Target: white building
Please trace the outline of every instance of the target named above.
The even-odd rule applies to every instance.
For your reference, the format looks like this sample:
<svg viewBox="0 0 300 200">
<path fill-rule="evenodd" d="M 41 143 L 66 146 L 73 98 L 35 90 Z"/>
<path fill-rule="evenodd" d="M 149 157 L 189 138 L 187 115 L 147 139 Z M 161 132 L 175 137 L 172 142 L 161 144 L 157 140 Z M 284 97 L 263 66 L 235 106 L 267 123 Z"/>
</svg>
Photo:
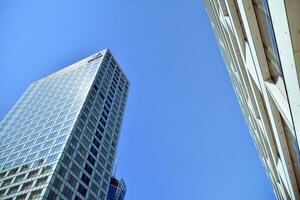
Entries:
<svg viewBox="0 0 300 200">
<path fill-rule="evenodd" d="M 235 91 L 250 129 L 251 135 L 256 145 L 277 199 L 287 199 L 300 200 L 300 154 L 299 150 L 300 132 L 300 91 L 299 87 L 300 63 L 300 0 L 205 0 L 207 10 L 229 73 Z"/>
</svg>

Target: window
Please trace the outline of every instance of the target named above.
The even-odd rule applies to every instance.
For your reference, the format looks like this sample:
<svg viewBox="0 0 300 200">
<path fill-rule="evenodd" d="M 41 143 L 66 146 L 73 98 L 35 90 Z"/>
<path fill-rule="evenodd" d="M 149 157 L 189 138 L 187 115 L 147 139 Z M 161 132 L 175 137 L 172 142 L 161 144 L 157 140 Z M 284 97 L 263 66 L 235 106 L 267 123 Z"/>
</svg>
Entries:
<svg viewBox="0 0 300 200">
<path fill-rule="evenodd" d="M 106 189 L 108 185 L 106 182 L 102 182 L 102 185 L 101 186 L 103 190 L 107 190 Z"/>
<path fill-rule="evenodd" d="M 25 200 L 27 195 L 26 193 L 18 196 L 17 196 L 16 200 Z"/>
<path fill-rule="evenodd" d="M 97 85 L 95 85 L 92 87 L 96 90 L 94 91 L 98 91 L 98 89 Z"/>
<path fill-rule="evenodd" d="M 93 154 L 96 158 L 98 153 L 97 149 L 92 146 L 91 145 L 91 149 L 90 150 L 92 154 Z"/>
<path fill-rule="evenodd" d="M 95 159 L 90 155 L 89 154 L 87 159 L 93 166 L 95 163 Z"/>
<path fill-rule="evenodd" d="M 107 114 L 104 112 L 102 112 L 102 115 L 105 120 L 109 119 L 108 118 Z"/>
<path fill-rule="evenodd" d="M 0 178 L 4 177 L 6 173 L 7 172 L 4 172 L 0 173 Z"/>
<path fill-rule="evenodd" d="M 78 143 L 78 140 L 74 137 L 73 138 L 72 136 L 71 141 L 72 144 L 75 148 Z"/>
<path fill-rule="evenodd" d="M 91 121 L 88 121 L 87 126 L 90 130 L 94 130 L 95 128 L 95 127 Z M 87 134 L 86 136 L 89 138 Z M 96 124 L 96 123 L 95 122 L 95 124 Z"/>
<path fill-rule="evenodd" d="M 98 148 L 100 147 L 100 143 L 95 137 L 93 140 L 93 144 Z"/>
<path fill-rule="evenodd" d="M 106 122 L 101 116 L 100 120 L 101 126 L 102 124 L 104 128 L 106 126 Z"/>
<path fill-rule="evenodd" d="M 115 93 L 115 90 L 113 86 L 113 82 L 112 85 L 110 87 L 110 91 L 113 93 Z M 111 96 L 113 96 L 112 94 Z"/>
<path fill-rule="evenodd" d="M 100 199 L 105 199 L 105 194 L 102 190 L 100 194 Z"/>
<path fill-rule="evenodd" d="M 105 163 L 105 159 L 100 153 L 99 159 L 100 163 L 104 165 Z"/>
<path fill-rule="evenodd" d="M 106 171 L 105 173 L 104 178 L 107 182 L 109 180 L 110 176 Z"/>
<path fill-rule="evenodd" d="M 63 144 L 59 144 L 59 145 L 54 146 L 51 151 L 51 153 L 55 153 L 60 151 L 62 147 Z"/>
<path fill-rule="evenodd" d="M 30 181 L 25 183 L 24 183 L 21 189 L 22 190 L 26 190 L 30 188 L 32 186 L 33 182 L 34 181 Z"/>
<path fill-rule="evenodd" d="M 47 148 L 49 149 L 45 149 L 41 151 L 40 152 L 38 156 L 39 157 L 43 157 L 47 155 L 48 155 L 49 152 L 51 148 Z"/>
<path fill-rule="evenodd" d="M 62 183 L 58 178 L 55 178 L 53 183 L 53 187 L 57 189 L 59 191 L 61 187 Z"/>
<path fill-rule="evenodd" d="M 83 145 L 81 143 L 78 148 L 78 151 L 85 157 L 87 153 L 87 151 Z"/>
<path fill-rule="evenodd" d="M 100 174 L 104 173 L 103 172 L 103 167 L 99 164 L 97 164 L 96 167 L 96 171 Z"/>
<path fill-rule="evenodd" d="M 84 136 L 84 138 L 83 136 L 81 140 L 85 147 L 88 148 L 90 143 L 88 139 Z"/>
<path fill-rule="evenodd" d="M 112 103 L 112 99 L 109 95 L 107 98 L 107 100 L 111 103 Z"/>
<path fill-rule="evenodd" d="M 62 161 L 66 166 L 70 166 L 69 165 L 71 161 L 70 158 L 66 155 L 65 155 Z"/>
<path fill-rule="evenodd" d="M 80 171 L 79 167 L 74 163 L 73 162 L 71 169 L 71 171 L 75 174 L 79 173 L 77 172 Z"/>
<path fill-rule="evenodd" d="M 87 116 L 83 113 L 82 113 L 81 117 L 80 117 L 83 122 L 85 122 L 87 120 Z"/>
<path fill-rule="evenodd" d="M 9 176 L 16 173 L 18 170 L 18 168 L 13 168 L 15 169 L 10 170 L 8 174 L 8 176 Z"/>
<path fill-rule="evenodd" d="M 58 138 L 57 138 L 55 143 L 57 144 L 65 141 L 66 137 L 66 135 L 65 135 L 63 136 L 62 136 Z"/>
<path fill-rule="evenodd" d="M 74 200 L 81 200 L 81 198 L 77 196 L 75 196 Z"/>
<path fill-rule="evenodd" d="M 53 154 L 55 155 L 51 155 L 49 158 L 48 156 L 47 163 L 48 163 L 52 162 L 56 160 L 58 156 L 58 154 Z"/>
<path fill-rule="evenodd" d="M 102 134 L 104 131 L 104 129 L 99 123 L 97 127 Z"/>
<path fill-rule="evenodd" d="M 106 171 L 111 171 L 112 166 L 108 163 L 107 164 L 106 169 L 108 170 Z"/>
<path fill-rule="evenodd" d="M 112 131 L 109 127 L 108 129 L 108 133 L 110 134 L 106 134 L 105 137 L 107 141 L 111 141 L 111 136 L 110 136 L 112 133 Z M 109 130 L 110 130 L 110 131 L 109 132 Z M 106 141 L 105 140 L 105 142 L 106 142 Z"/>
<path fill-rule="evenodd" d="M 19 175 L 15 178 L 14 183 L 15 183 L 19 182 L 25 178 L 25 174 L 20 174 L 22 175 Z"/>
<path fill-rule="evenodd" d="M 12 180 L 12 178 L 11 178 L 4 180 L 1 186 L 2 187 L 6 186 L 10 184 Z"/>
<path fill-rule="evenodd" d="M 69 199 L 71 199 L 73 194 L 73 193 L 65 184 L 62 192 L 62 194 L 68 198 Z"/>
<path fill-rule="evenodd" d="M 19 185 L 17 186 L 15 186 L 9 189 L 7 193 L 7 195 L 13 194 L 16 193 L 19 187 Z"/>
<path fill-rule="evenodd" d="M 90 178 L 83 173 L 81 177 L 81 179 L 88 187 L 90 180 Z"/>
<path fill-rule="evenodd" d="M 97 199 L 93 194 L 89 193 L 88 199 L 91 200 L 97 200 Z"/>
<path fill-rule="evenodd" d="M 91 166 L 88 166 L 90 165 L 86 163 L 85 168 L 84 168 L 86 172 L 90 175 L 92 174 L 93 170 Z"/>
<path fill-rule="evenodd" d="M 107 101 L 105 101 L 106 106 L 109 108 L 111 108 L 111 104 Z M 111 92 L 110 90 L 109 95 Z M 111 96 L 112 96 L 112 95 L 111 94 Z"/>
<path fill-rule="evenodd" d="M 70 157 L 73 157 L 73 155 L 75 152 L 74 148 L 73 148 L 70 144 L 67 148 L 66 152 L 68 153 Z"/>
<path fill-rule="evenodd" d="M 87 189 L 83 186 L 80 184 L 78 188 L 78 192 L 83 196 L 85 197 L 86 193 L 87 193 Z"/>
<path fill-rule="evenodd" d="M 112 141 L 112 147 L 115 148 L 116 146 L 116 142 Z"/>
<path fill-rule="evenodd" d="M 258 23 L 266 55 L 273 80 L 274 79 L 278 78 L 275 76 L 282 76 L 282 69 L 279 57 L 279 53 L 278 50 L 272 22 L 269 10 L 269 6 L 266 0 L 255 0 L 257 1 L 253 1 L 254 8 Z"/>
<path fill-rule="evenodd" d="M 42 193 L 42 189 L 34 191 L 33 191 L 29 197 L 29 199 L 35 199 L 39 197 L 40 197 L 41 193 Z"/>
<path fill-rule="evenodd" d="M 47 177 L 42 177 L 44 178 L 39 178 L 36 183 L 35 186 L 39 186 L 45 184 L 47 180 Z"/>
<path fill-rule="evenodd" d="M 75 188 L 77 181 L 70 173 L 69 176 L 68 181 L 71 186 Z"/>
<path fill-rule="evenodd" d="M 108 94 L 112 97 L 114 97 L 114 94 L 113 93 L 115 92 L 109 91 Z"/>
<path fill-rule="evenodd" d="M 81 155 L 77 153 L 76 152 L 75 161 L 80 165 L 82 165 L 84 161 Z"/>
<path fill-rule="evenodd" d="M 0 193 L 0 197 L 4 196 L 4 195 L 6 191 L 7 190 L 1 190 Z"/>
<path fill-rule="evenodd" d="M 96 131 L 95 135 L 98 140 L 101 141 L 102 139 L 102 137 L 99 131 Z M 103 129 L 103 131 L 104 131 L 104 130 Z"/>
<path fill-rule="evenodd" d="M 106 157 L 108 153 L 106 149 L 105 151 L 105 149 L 102 145 L 101 152 L 104 157 Z"/>
<path fill-rule="evenodd" d="M 96 180 L 101 180 L 101 177 L 97 174 L 99 173 L 94 173 L 93 177 L 95 181 Z"/>
<path fill-rule="evenodd" d="M 103 101 L 105 98 L 104 94 L 100 91 L 99 94 L 99 95 Z"/>
<path fill-rule="evenodd" d="M 97 120 L 95 116 L 93 115 L 90 116 L 90 120 L 95 126 L 97 124 Z M 94 108 L 93 111 L 95 110 Z M 95 127 L 90 127 L 93 128 Z M 92 128 L 92 130 L 93 130 L 93 129 Z"/>
<path fill-rule="evenodd" d="M 91 186 L 91 190 L 96 194 L 98 194 L 99 190 L 99 187 L 93 182 Z"/>
<path fill-rule="evenodd" d="M 47 173 L 51 171 L 52 170 L 52 166 L 50 165 L 43 167 L 41 174 Z"/>
<path fill-rule="evenodd" d="M 103 106 L 105 107 L 103 108 L 106 113 L 109 113 L 109 108 L 107 106 Z"/>
<path fill-rule="evenodd" d="M 109 154 L 108 161 L 111 163 L 113 163 L 113 157 L 110 155 Z"/>
<path fill-rule="evenodd" d="M 47 199 L 55 200 L 57 196 L 52 190 L 50 190 L 48 195 Z"/>
</svg>

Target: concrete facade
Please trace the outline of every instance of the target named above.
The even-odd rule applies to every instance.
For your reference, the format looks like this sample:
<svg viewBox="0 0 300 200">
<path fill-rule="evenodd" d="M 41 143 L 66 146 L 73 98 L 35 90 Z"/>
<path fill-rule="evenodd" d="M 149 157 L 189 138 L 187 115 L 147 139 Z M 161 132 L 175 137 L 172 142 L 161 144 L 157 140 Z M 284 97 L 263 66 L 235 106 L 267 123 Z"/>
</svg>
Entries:
<svg viewBox="0 0 300 200">
<path fill-rule="evenodd" d="M 245 118 L 249 126 L 250 132 L 256 146 L 277 199 L 291 200 L 300 200 L 299 190 L 300 186 L 300 153 L 299 149 L 300 133 L 300 89 L 299 85 L 300 65 L 300 1 L 294 0 L 205 0 L 206 8 L 233 85 Z"/>
</svg>

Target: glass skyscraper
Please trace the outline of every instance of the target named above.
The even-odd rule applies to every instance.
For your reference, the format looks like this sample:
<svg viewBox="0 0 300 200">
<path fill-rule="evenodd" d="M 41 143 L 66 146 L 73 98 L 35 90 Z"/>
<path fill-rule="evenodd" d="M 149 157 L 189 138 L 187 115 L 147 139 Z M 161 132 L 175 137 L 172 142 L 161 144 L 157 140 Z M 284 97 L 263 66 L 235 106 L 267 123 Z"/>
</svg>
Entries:
<svg viewBox="0 0 300 200">
<path fill-rule="evenodd" d="M 124 200 L 126 192 L 126 185 L 124 180 L 122 179 L 119 180 L 114 177 L 111 177 L 109 188 L 107 196 L 107 200 Z"/>
<path fill-rule="evenodd" d="M 69 200 L 87 199 L 92 200 L 105 200 L 108 192 L 120 131 L 129 86 L 129 82 L 108 49 L 105 49 L 80 61 L 31 84 L 19 100 L 0 123 L 0 199 L 9 200 L 20 200 L 43 199 L 56 200 L 60 199 Z"/>
</svg>

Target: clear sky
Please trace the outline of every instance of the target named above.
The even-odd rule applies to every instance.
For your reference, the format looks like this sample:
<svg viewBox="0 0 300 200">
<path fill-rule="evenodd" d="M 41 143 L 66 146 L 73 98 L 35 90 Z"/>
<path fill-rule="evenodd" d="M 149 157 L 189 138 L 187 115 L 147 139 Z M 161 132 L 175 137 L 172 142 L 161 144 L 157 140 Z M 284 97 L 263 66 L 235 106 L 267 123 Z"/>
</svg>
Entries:
<svg viewBox="0 0 300 200">
<path fill-rule="evenodd" d="M 2 0 L 0 4 L 0 118 L 2 119 L 31 82 L 40 78 L 106 47 L 110 48 L 115 57 L 129 78 L 131 85 L 119 146 L 117 176 L 125 178 L 128 190 L 125 200 L 264 200 L 274 199 L 274 194 L 249 133 L 233 90 L 204 7 L 203 0 L 78 0 L 24 1 Z"/>
</svg>

